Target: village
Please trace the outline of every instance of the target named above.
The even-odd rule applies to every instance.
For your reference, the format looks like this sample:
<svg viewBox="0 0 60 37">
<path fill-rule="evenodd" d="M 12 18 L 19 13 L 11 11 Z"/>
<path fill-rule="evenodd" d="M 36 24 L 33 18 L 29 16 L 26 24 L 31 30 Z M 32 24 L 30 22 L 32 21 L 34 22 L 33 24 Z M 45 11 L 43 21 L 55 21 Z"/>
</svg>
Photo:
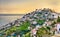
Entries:
<svg viewBox="0 0 60 37">
<path fill-rule="evenodd" d="M 25 15 L 21 18 L 16 20 L 13 22 L 12 22 L 0 27 L 0 37 L 51 37 L 55 35 L 55 36 L 59 36 L 60 32 L 60 14 L 55 12 L 55 11 L 52 10 L 48 8 L 47 9 L 45 8 L 41 9 L 37 9 L 34 11 L 32 11 L 32 12 Z"/>
</svg>

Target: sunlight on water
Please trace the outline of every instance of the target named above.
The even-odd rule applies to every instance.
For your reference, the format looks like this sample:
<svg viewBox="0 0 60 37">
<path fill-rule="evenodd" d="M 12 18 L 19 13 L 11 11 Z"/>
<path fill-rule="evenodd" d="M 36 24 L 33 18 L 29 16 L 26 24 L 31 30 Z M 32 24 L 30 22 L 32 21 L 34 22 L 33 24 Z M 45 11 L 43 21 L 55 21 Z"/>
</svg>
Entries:
<svg viewBox="0 0 60 37">
<path fill-rule="evenodd" d="M 23 16 L 0 16 L 0 24 L 3 25 L 7 24 L 8 23 L 21 18 Z"/>
</svg>

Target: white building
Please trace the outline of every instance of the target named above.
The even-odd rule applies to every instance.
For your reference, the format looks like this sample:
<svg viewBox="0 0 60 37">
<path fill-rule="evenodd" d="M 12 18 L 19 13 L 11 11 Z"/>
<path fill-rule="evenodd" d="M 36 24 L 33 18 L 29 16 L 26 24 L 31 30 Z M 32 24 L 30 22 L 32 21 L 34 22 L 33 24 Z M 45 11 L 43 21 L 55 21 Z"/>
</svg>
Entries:
<svg viewBox="0 0 60 37">
<path fill-rule="evenodd" d="M 47 21 L 42 25 L 45 26 L 49 26 L 53 23 L 51 21 Z"/>
<path fill-rule="evenodd" d="M 33 37 L 36 37 L 36 34 L 37 32 L 35 28 L 31 31 Z"/>
<path fill-rule="evenodd" d="M 57 32 L 60 33 L 60 23 L 58 23 L 57 25 L 56 23 Z"/>
<path fill-rule="evenodd" d="M 37 22 L 35 21 L 33 21 L 32 24 L 37 24 Z"/>
<path fill-rule="evenodd" d="M 60 23 L 56 23 L 58 24 L 55 24 L 55 31 L 56 29 L 55 34 L 56 35 L 60 34 Z"/>
<path fill-rule="evenodd" d="M 52 13 L 52 15 L 54 18 L 58 18 L 58 14 L 56 13 Z"/>
</svg>

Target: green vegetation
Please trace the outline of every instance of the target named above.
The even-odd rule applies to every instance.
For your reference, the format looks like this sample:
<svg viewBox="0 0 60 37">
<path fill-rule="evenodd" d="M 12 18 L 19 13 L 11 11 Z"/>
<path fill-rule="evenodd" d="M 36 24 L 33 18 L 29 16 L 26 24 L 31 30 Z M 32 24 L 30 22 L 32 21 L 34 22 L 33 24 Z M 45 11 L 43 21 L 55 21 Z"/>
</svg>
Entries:
<svg viewBox="0 0 60 37">
<path fill-rule="evenodd" d="M 6 35 L 9 35 L 17 30 L 15 26 L 12 27 L 6 31 L 5 30 Z"/>
<path fill-rule="evenodd" d="M 31 35 L 29 31 L 26 35 L 25 33 L 25 37 L 31 37 L 29 36 Z"/>
<path fill-rule="evenodd" d="M 45 33 L 46 35 L 46 31 L 44 27 L 40 28 L 37 32 L 37 36 L 40 37 L 42 37 Z"/>
<path fill-rule="evenodd" d="M 53 27 L 55 27 L 56 22 L 55 21 L 50 25 Z"/>
<path fill-rule="evenodd" d="M 58 16 L 57 22 L 60 22 L 60 17 Z"/>
<path fill-rule="evenodd" d="M 26 34 L 26 37 L 30 36 L 30 34 L 29 31 L 27 31 L 29 26 L 30 26 L 30 22 L 28 21 L 23 22 L 20 26 L 17 27 L 17 26 L 13 26 L 11 28 L 5 31 L 6 35 L 11 35 L 12 33 L 20 34 L 21 33 L 21 34 Z M 36 20 L 39 24 L 43 24 L 44 20 Z M 27 32 L 26 32 L 27 31 Z M 27 33 L 27 34 L 26 34 Z"/>
<path fill-rule="evenodd" d="M 48 17 L 52 16 L 52 13 L 51 13 L 52 11 L 50 9 L 47 10 L 47 9 L 45 10 L 45 8 L 43 10 L 40 11 L 33 11 L 34 13 L 32 13 L 31 14 L 29 13 L 29 14 L 27 14 L 25 16 L 23 16 L 23 18 L 29 18 L 33 20 L 29 20 L 29 21 L 26 20 L 26 21 L 23 21 L 23 19 L 22 19 L 22 21 L 18 21 L 17 23 L 21 22 L 21 24 L 19 24 L 20 26 L 17 25 L 17 26 L 14 24 L 15 26 L 11 26 L 11 28 L 6 30 L 6 31 L 4 27 L 2 30 L 0 30 L 1 33 L 4 33 L 2 35 L 0 35 L 0 37 L 5 37 L 4 34 L 7 36 L 11 36 L 12 35 L 13 37 L 16 37 L 16 35 L 21 35 L 22 37 L 32 37 L 30 36 L 31 34 L 30 31 L 37 27 L 38 29 L 37 29 L 37 33 L 36 34 L 37 34 L 36 36 L 38 37 L 43 37 L 43 36 L 46 37 L 47 36 L 47 37 L 50 37 L 50 35 L 52 35 L 52 34 L 56 33 L 54 32 L 55 31 L 54 28 L 56 23 L 60 23 L 60 17 L 57 18 L 57 20 L 54 19 L 54 18 L 51 17 L 51 18 Z M 46 18 L 48 21 L 54 21 L 51 25 L 48 26 L 45 24 L 46 26 L 42 26 L 43 24 L 46 21 Z M 34 21 L 37 22 L 36 24 L 31 23 L 31 21 L 34 22 Z M 38 26 L 37 25 L 41 25 L 41 28 L 40 27 L 38 28 Z M 31 30 L 28 29 L 28 27 L 32 27 L 30 28 Z M 32 15 L 32 16 L 29 16 L 29 15 Z M 47 14 L 46 16 L 45 14 Z M 35 15 L 35 14 L 37 14 Z M 53 18 L 51 19 L 51 18 Z M 48 18 L 48 19 L 47 18 Z M 48 23 L 49 24 L 49 23 Z M 15 34 L 15 35 L 14 35 Z"/>
<path fill-rule="evenodd" d="M 22 25 L 18 27 L 14 26 L 9 29 L 5 32 L 8 36 L 9 35 L 14 32 L 18 31 L 27 30 L 28 30 L 28 26 L 30 26 L 30 22 L 26 21 L 25 23 L 24 21 Z M 17 32 L 17 33 L 18 33 L 19 32 Z"/>
<path fill-rule="evenodd" d="M 17 27 L 18 30 L 27 30 L 30 25 L 30 22 L 26 21 L 28 22 L 24 22 L 20 27 Z"/>
<path fill-rule="evenodd" d="M 39 30 L 37 32 L 37 36 L 39 37 L 43 37 L 43 35 L 48 36 L 46 35 L 50 35 L 50 31 L 49 33 L 50 27 L 45 27 L 47 28 L 41 27 L 43 28 L 39 28 Z"/>
<path fill-rule="evenodd" d="M 39 23 L 38 24 L 42 25 L 45 21 L 43 20 L 35 20 Z"/>
</svg>

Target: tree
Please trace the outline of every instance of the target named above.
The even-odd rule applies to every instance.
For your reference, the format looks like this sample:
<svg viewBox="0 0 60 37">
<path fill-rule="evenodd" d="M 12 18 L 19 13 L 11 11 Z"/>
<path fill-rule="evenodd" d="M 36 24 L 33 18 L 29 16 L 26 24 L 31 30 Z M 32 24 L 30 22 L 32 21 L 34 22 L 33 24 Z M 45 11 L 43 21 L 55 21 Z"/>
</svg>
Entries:
<svg viewBox="0 0 60 37">
<path fill-rule="evenodd" d="M 37 32 L 37 36 L 39 37 L 48 36 L 51 34 L 49 33 L 51 32 L 47 31 L 51 29 L 48 27 L 44 28 L 46 27 L 44 27 L 40 28 Z"/>
<path fill-rule="evenodd" d="M 53 27 L 55 27 L 56 22 L 55 21 L 50 25 Z"/>
<path fill-rule="evenodd" d="M 46 35 L 46 31 L 44 27 L 40 28 L 37 32 L 37 36 L 40 37 L 42 37 L 45 33 Z"/>
<path fill-rule="evenodd" d="M 58 16 L 57 22 L 60 22 L 60 17 Z"/>
</svg>

